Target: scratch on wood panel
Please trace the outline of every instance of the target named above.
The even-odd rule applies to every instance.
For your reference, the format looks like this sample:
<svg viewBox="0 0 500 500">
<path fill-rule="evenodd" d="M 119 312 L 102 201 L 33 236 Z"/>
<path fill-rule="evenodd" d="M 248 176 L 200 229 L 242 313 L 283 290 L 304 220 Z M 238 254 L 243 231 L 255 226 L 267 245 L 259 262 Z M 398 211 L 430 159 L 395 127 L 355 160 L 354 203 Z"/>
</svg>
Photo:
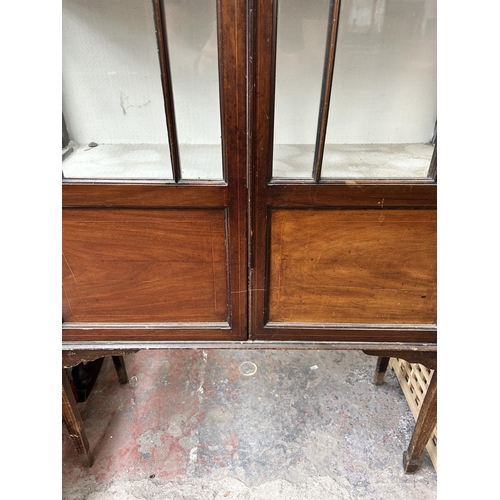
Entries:
<svg viewBox="0 0 500 500">
<path fill-rule="evenodd" d="M 71 266 L 70 266 L 68 261 L 63 252 L 62 254 L 65 261 L 75 282 L 77 284 L 79 284 L 72 270 Z"/>
<path fill-rule="evenodd" d="M 70 311 L 72 317 L 74 315 L 70 304 L 69 297 L 68 297 L 65 289 L 63 284 L 62 286 L 63 290 L 66 300 L 68 307 Z"/>
<path fill-rule="evenodd" d="M 282 266 L 283 244 L 283 225 L 284 225 L 283 221 L 281 221 L 280 228 L 280 232 L 279 253 L 278 278 L 277 295 L 278 293 L 277 300 L 277 306 L 275 306 L 279 309 L 280 302 L 281 296 L 281 270 Z"/>
<path fill-rule="evenodd" d="M 217 311 L 217 293 L 216 282 L 215 257 L 214 242 L 213 229 L 213 225 L 214 224 L 210 223 L 210 234 L 211 240 L 212 260 L 213 282 L 214 304 L 214 310 Z"/>
<path fill-rule="evenodd" d="M 319 285 L 315 284 L 311 285 L 303 284 L 300 285 L 294 284 L 288 286 L 284 285 L 282 289 L 292 289 L 296 290 L 297 288 L 308 289 L 337 289 L 335 288 L 344 289 L 361 289 L 382 291 L 383 290 L 390 290 L 398 292 L 414 292 L 415 295 L 418 295 L 422 292 L 419 292 L 413 288 L 382 287 L 372 285 L 363 285 L 359 286 L 353 285 Z"/>
<path fill-rule="evenodd" d="M 262 103 L 261 108 L 265 115 L 268 121 L 270 118 L 267 112 L 266 108 L 264 104 L 263 105 Z"/>
<path fill-rule="evenodd" d="M 363 274 L 365 274 L 371 277 L 377 277 L 380 279 L 385 280 L 390 279 L 387 275 L 386 273 L 380 272 L 376 270 L 364 268 L 355 262 L 352 262 L 352 264 L 361 270 Z"/>
</svg>

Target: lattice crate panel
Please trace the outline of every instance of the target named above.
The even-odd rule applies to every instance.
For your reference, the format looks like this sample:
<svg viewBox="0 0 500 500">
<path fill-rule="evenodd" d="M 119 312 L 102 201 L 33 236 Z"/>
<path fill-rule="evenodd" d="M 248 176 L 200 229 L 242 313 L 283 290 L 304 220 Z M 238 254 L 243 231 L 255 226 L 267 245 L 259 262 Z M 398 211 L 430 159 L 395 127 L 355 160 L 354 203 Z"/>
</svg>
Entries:
<svg viewBox="0 0 500 500">
<path fill-rule="evenodd" d="M 414 363 L 409 363 L 401 359 L 391 357 L 389 365 L 395 373 L 401 386 L 413 415 L 416 420 L 420 411 L 421 405 L 424 399 L 433 371 L 428 369 L 422 365 Z M 426 447 L 436 471 L 437 471 L 437 426 L 436 426 Z"/>
</svg>

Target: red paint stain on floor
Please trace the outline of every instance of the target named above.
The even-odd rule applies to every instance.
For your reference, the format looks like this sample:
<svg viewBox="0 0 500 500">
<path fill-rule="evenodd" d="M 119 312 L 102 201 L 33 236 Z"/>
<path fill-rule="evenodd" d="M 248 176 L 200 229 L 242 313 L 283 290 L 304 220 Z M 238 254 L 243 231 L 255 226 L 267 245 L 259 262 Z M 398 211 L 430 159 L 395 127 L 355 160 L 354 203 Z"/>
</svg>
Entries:
<svg viewBox="0 0 500 500">
<path fill-rule="evenodd" d="M 140 352 L 126 360 L 129 378 L 136 377 L 132 384 L 119 386 L 110 358 L 106 359 L 96 384 L 87 401 L 79 405 L 92 451 L 95 459 L 94 466 L 88 469 L 83 468 L 69 435 L 63 429 L 63 471 L 65 475 L 91 476 L 101 483 L 121 477 L 132 479 L 148 477 L 153 474 L 158 478 L 173 479 L 185 475 L 190 459 L 190 450 L 182 446 L 181 440 L 189 436 L 196 428 L 205 411 L 200 408 L 200 399 L 196 394 L 203 381 L 203 359 L 193 356 L 191 352 L 178 351 L 175 356 L 169 356 L 167 364 L 163 351 L 147 353 L 147 364 L 140 360 Z"/>
</svg>

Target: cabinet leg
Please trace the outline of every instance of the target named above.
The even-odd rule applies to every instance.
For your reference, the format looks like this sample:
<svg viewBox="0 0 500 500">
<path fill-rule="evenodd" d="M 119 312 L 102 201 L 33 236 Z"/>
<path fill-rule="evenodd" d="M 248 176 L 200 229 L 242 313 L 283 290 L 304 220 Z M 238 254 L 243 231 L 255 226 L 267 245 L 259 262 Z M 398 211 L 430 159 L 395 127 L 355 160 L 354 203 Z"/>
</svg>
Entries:
<svg viewBox="0 0 500 500">
<path fill-rule="evenodd" d="M 113 361 L 118 377 L 120 384 L 127 384 L 129 381 L 128 375 L 126 369 L 124 358 L 123 356 L 112 356 Z"/>
<path fill-rule="evenodd" d="M 104 357 L 99 359 L 85 363 L 80 363 L 76 366 L 72 368 L 72 379 L 77 392 L 77 402 L 83 402 L 87 400 L 96 381 L 102 365 Z"/>
<path fill-rule="evenodd" d="M 403 459 L 403 465 L 405 473 L 411 473 L 416 471 L 420 464 L 421 456 L 431 436 L 437 421 L 437 371 L 434 371 L 418 416 L 414 431 L 408 449 L 404 452 Z"/>
<path fill-rule="evenodd" d="M 385 375 L 390 359 L 390 357 L 379 357 L 378 356 L 377 361 L 376 369 L 374 374 L 373 381 L 375 385 L 383 385 Z"/>
<path fill-rule="evenodd" d="M 91 457 L 89 442 L 86 435 L 83 422 L 79 411 L 77 405 L 66 370 L 62 369 L 62 417 L 71 438 L 84 465 L 89 468 L 92 464 L 92 455 Z"/>
</svg>

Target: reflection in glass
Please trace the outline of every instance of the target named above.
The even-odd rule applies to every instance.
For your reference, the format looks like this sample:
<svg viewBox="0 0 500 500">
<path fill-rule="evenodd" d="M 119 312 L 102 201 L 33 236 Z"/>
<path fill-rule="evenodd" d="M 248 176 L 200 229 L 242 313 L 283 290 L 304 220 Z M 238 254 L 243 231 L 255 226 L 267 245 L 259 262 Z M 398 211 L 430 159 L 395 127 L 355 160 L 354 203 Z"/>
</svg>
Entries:
<svg viewBox="0 0 500 500">
<path fill-rule="evenodd" d="M 394 0 L 343 0 L 341 4 L 332 91 L 322 168 L 322 178 L 426 178 L 433 151 L 432 141 L 436 119 L 436 0 L 416 0 L 403 2 Z M 295 111 L 292 101 L 287 107 L 282 105 L 283 97 L 276 97 L 274 177 L 311 178 L 318 112 L 320 101 L 318 97 L 324 62 L 326 31 L 326 20 L 324 27 L 325 37 L 319 37 L 317 33 L 306 35 L 309 14 L 299 11 L 292 0 L 281 0 L 281 9 L 299 17 L 294 21 L 300 28 L 294 35 L 310 44 L 300 47 L 301 54 L 317 52 L 322 57 L 314 60 L 314 67 L 296 68 L 280 75 L 284 38 L 292 37 L 292 30 L 279 32 L 283 24 L 278 17 L 277 87 L 275 92 L 287 95 L 294 93 L 298 108 L 314 110 L 316 122 L 312 125 L 313 117 L 307 117 L 307 131 L 300 115 L 290 118 Z M 308 5 L 327 11 L 325 0 L 315 0 Z M 312 57 L 307 64 L 313 64 Z"/>
</svg>

